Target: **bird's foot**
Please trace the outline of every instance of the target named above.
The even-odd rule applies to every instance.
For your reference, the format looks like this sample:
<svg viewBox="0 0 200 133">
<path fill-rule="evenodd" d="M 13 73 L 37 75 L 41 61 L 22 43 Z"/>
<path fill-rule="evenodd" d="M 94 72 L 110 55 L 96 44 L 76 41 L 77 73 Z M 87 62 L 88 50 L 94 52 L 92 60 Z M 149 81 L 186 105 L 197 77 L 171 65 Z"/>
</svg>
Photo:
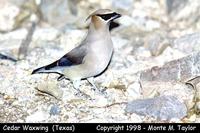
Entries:
<svg viewBox="0 0 200 133">
<path fill-rule="evenodd" d="M 75 93 L 76 96 L 85 98 L 86 99 L 92 100 L 91 96 L 79 90 L 77 91 L 79 92 Z"/>
<path fill-rule="evenodd" d="M 74 95 L 81 97 L 84 97 L 86 99 L 92 99 L 91 96 L 79 90 L 80 86 L 80 80 L 77 80 L 73 81 L 73 83 L 74 89 L 78 92 Z"/>
<path fill-rule="evenodd" d="M 101 90 L 100 88 L 96 86 L 94 82 L 94 78 L 92 77 L 88 78 L 87 77 L 88 82 L 92 85 L 92 89 L 93 91 L 98 93 L 99 94 L 104 94 L 104 90 Z"/>
</svg>

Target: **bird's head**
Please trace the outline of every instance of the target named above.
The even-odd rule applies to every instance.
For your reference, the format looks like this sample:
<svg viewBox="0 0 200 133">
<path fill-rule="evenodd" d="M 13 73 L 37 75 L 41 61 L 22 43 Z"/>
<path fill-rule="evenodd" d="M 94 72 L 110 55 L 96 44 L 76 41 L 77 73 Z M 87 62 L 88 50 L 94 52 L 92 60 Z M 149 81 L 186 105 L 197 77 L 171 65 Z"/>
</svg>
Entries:
<svg viewBox="0 0 200 133">
<path fill-rule="evenodd" d="M 91 17 L 91 23 L 93 23 L 96 29 L 98 29 L 105 26 L 109 26 L 112 21 L 122 16 L 118 13 L 111 11 L 113 10 L 107 9 L 100 9 L 96 11 L 89 15 L 86 20 L 90 19 Z"/>
</svg>

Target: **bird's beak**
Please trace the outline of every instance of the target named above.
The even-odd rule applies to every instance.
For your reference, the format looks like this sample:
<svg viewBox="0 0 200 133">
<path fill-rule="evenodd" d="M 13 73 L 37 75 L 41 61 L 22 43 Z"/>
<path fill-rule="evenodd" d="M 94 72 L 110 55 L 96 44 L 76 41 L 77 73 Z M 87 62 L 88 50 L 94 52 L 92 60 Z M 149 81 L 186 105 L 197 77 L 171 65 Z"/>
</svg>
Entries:
<svg viewBox="0 0 200 133">
<path fill-rule="evenodd" d="M 118 13 L 117 12 L 115 16 L 113 16 L 112 20 L 114 20 L 122 16 L 122 15 Z"/>
</svg>

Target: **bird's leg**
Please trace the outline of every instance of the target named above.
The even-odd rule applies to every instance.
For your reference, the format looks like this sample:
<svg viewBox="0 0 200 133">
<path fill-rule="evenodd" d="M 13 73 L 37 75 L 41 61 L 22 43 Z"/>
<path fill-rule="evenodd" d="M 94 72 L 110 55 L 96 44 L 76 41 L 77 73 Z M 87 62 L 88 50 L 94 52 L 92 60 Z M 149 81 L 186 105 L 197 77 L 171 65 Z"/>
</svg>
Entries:
<svg viewBox="0 0 200 133">
<path fill-rule="evenodd" d="M 50 74 L 48 74 L 45 79 L 46 81 L 48 79 L 49 75 Z"/>
<path fill-rule="evenodd" d="M 95 84 L 94 82 L 94 78 L 92 77 L 88 78 L 87 79 L 87 80 L 93 87 L 94 92 L 96 90 L 98 90 L 98 88 Z"/>
<path fill-rule="evenodd" d="M 94 77 L 89 77 L 91 78 L 87 78 L 87 81 L 93 86 L 93 90 L 96 91 L 101 94 L 105 94 L 104 91 L 105 90 L 100 90 L 99 87 L 96 86 L 94 82 Z"/>
<path fill-rule="evenodd" d="M 75 80 L 73 81 L 72 81 L 74 89 L 76 89 L 77 91 L 81 91 L 79 90 L 80 84 L 80 80 Z"/>
<path fill-rule="evenodd" d="M 91 78 L 87 78 L 87 80 L 93 87 L 94 92 L 96 90 L 97 91 L 101 91 L 98 89 L 100 88 L 96 86 L 94 82 L 94 77 L 89 77 Z"/>
<path fill-rule="evenodd" d="M 75 80 L 73 81 L 72 81 L 74 89 L 78 91 L 78 93 L 76 95 L 80 94 L 87 98 L 92 98 L 90 96 L 85 93 L 81 91 L 80 92 L 80 88 L 79 90 L 81 84 L 81 80 Z"/>
</svg>

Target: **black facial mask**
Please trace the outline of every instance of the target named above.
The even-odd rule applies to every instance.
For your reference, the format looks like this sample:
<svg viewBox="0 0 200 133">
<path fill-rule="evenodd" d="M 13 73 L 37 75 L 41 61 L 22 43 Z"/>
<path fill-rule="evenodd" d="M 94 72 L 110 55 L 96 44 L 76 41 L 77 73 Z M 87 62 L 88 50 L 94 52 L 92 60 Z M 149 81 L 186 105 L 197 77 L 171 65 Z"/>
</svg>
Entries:
<svg viewBox="0 0 200 133">
<path fill-rule="evenodd" d="M 96 15 L 107 21 L 108 20 L 117 15 L 117 13 L 111 13 L 107 14 L 98 14 Z"/>
</svg>

